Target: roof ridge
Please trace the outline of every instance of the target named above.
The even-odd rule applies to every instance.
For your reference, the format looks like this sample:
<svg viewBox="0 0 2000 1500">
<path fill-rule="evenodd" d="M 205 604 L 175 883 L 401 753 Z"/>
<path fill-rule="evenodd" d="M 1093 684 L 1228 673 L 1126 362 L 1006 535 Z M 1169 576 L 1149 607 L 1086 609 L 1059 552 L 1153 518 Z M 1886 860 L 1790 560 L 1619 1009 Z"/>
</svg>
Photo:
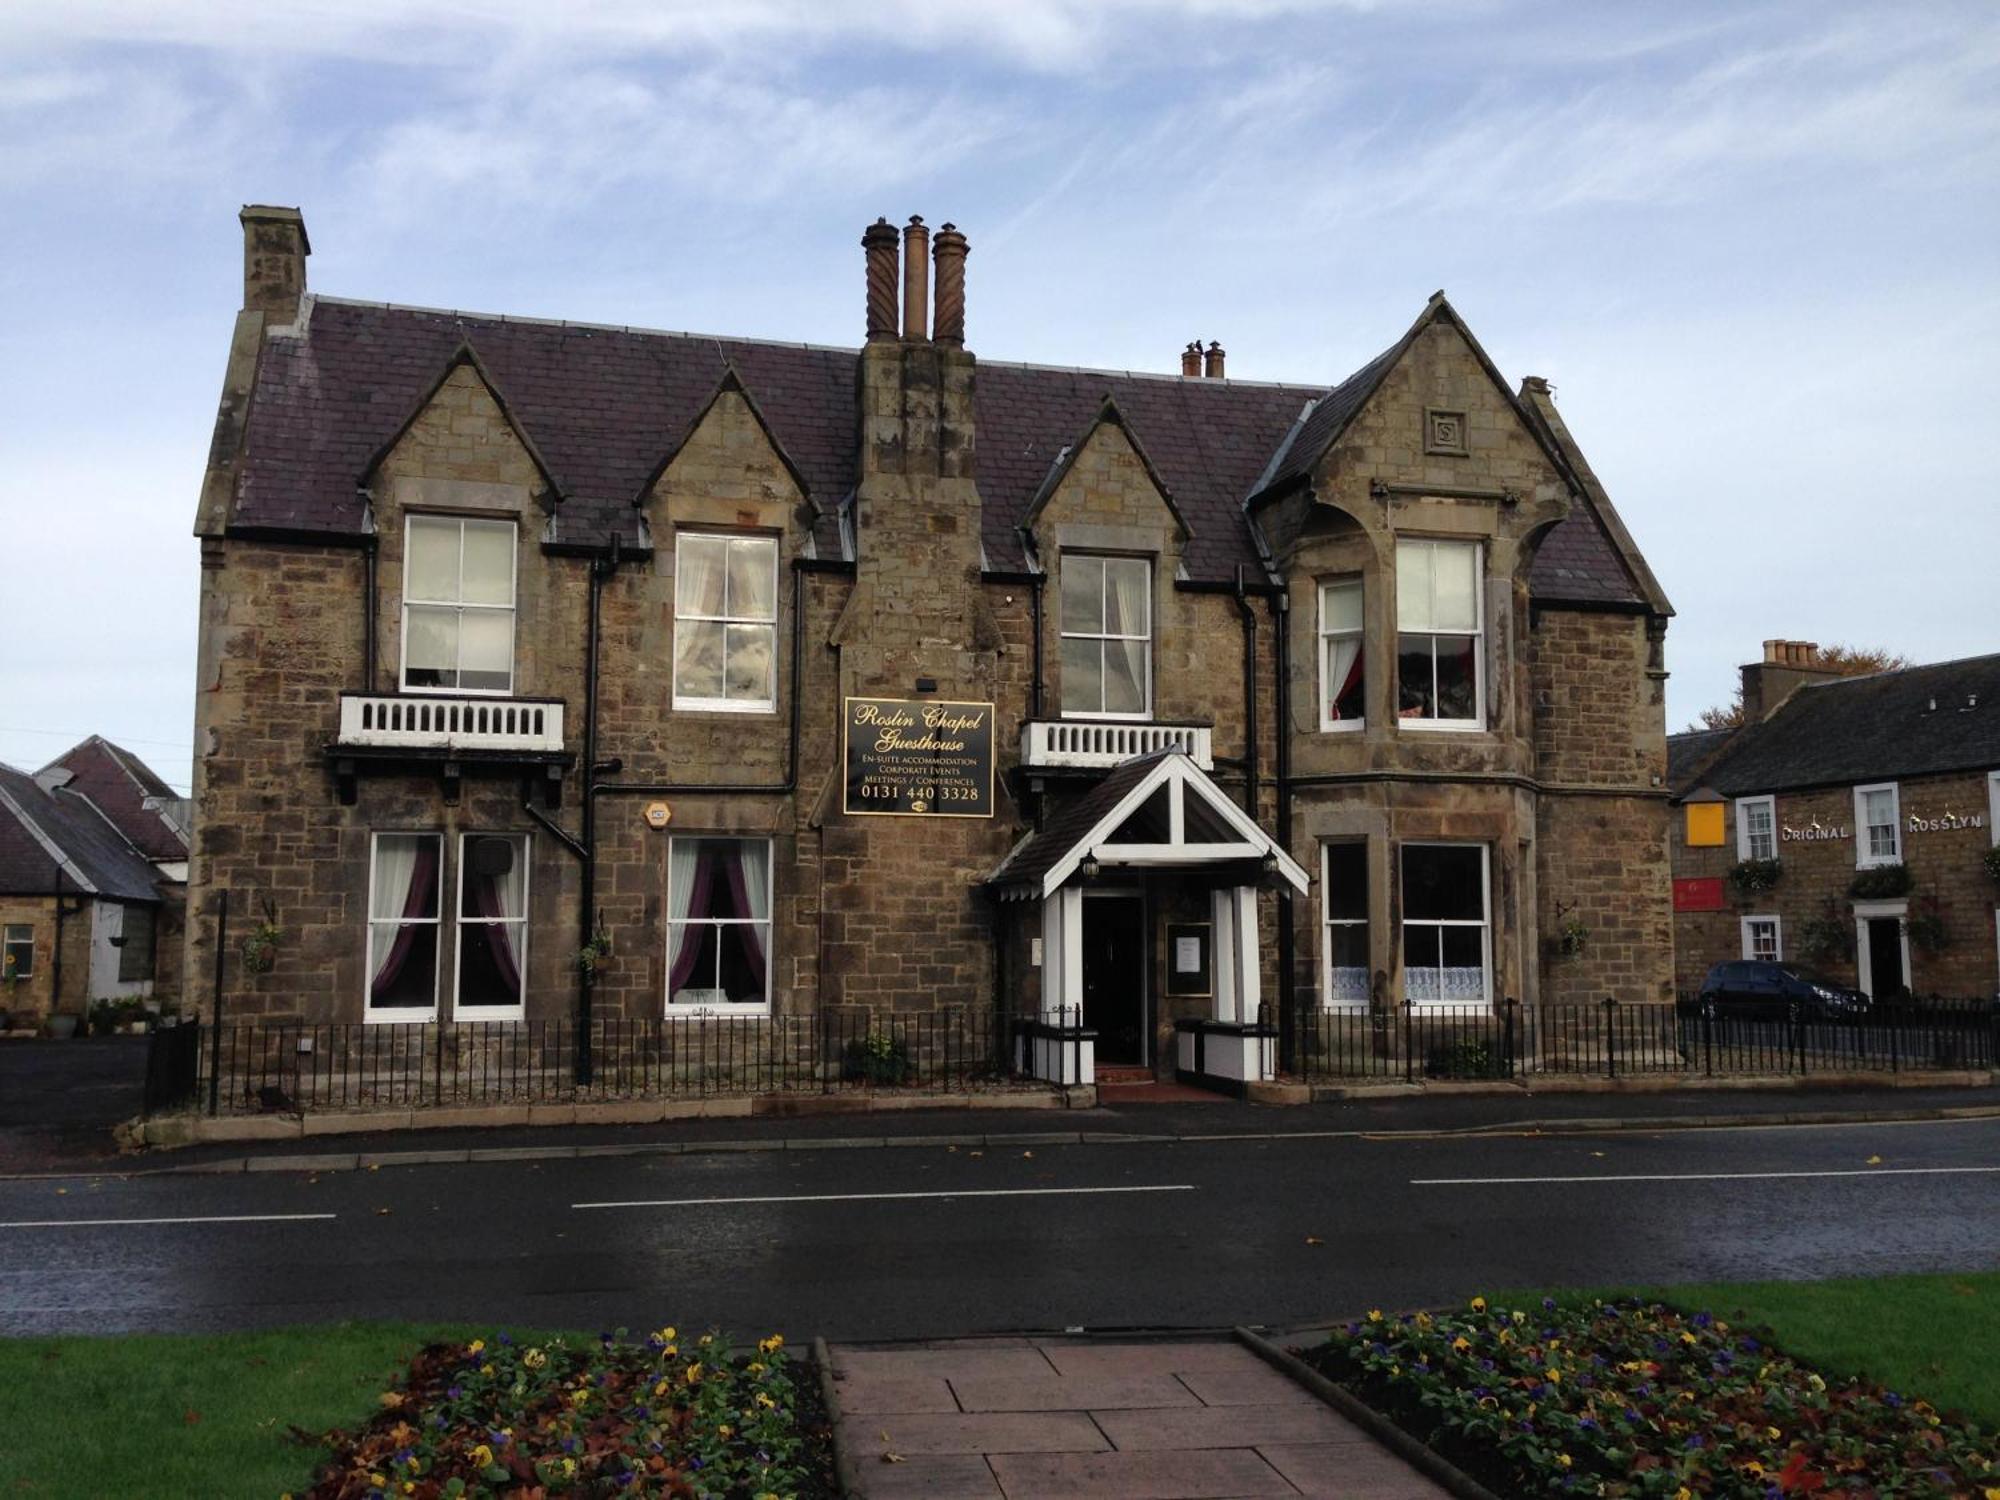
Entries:
<svg viewBox="0 0 2000 1500">
<path fill-rule="evenodd" d="M 1842 674 L 1800 684 L 1802 689 L 1815 690 L 1927 670 L 1989 662 L 2000 662 L 2000 652 L 1989 652 L 1932 662 L 1912 663 L 1901 667 L 1880 669 L 1865 673 Z"/>
</svg>

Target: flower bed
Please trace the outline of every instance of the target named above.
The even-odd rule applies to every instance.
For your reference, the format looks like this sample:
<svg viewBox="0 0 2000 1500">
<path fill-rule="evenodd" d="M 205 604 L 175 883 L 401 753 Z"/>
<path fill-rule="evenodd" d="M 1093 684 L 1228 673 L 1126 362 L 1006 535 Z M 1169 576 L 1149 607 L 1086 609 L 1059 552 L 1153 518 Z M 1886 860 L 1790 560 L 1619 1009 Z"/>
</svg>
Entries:
<svg viewBox="0 0 2000 1500">
<path fill-rule="evenodd" d="M 1781 1500 L 1789 1496 L 1942 1497 L 2000 1500 L 2000 1438 L 1877 1385 L 1830 1381 L 1748 1333 L 1710 1317 L 1632 1300 L 1505 1310 L 1475 1299 L 1463 1313 L 1388 1318 L 1374 1311 L 1304 1357 L 1498 1493 L 1715 1500 Z"/>
<path fill-rule="evenodd" d="M 479 1500 L 484 1497 L 669 1495 L 694 1500 L 762 1500 L 831 1494 L 829 1440 L 810 1374 L 792 1366 L 777 1335 L 761 1341 L 753 1354 L 733 1356 L 725 1339 L 712 1332 L 684 1342 L 670 1326 L 637 1343 L 625 1340 L 622 1330 L 577 1347 L 559 1338 L 522 1345 L 499 1333 L 492 1341 L 427 1345 L 380 1398 L 380 1410 L 360 1430 L 308 1438 L 334 1447 L 305 1500 Z"/>
</svg>

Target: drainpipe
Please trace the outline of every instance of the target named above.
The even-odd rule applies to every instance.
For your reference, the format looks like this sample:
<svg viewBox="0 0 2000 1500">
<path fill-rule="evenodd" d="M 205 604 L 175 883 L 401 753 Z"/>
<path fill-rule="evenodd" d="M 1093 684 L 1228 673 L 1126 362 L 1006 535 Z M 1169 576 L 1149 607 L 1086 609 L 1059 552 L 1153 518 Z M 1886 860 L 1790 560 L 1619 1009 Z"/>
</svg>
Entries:
<svg viewBox="0 0 2000 1500">
<path fill-rule="evenodd" d="M 1276 676 L 1275 705 L 1277 722 L 1276 757 L 1276 814 L 1278 843 L 1289 855 L 1292 851 L 1292 811 L 1290 773 L 1292 722 L 1290 697 L 1289 589 L 1266 597 L 1273 619 Z M 1278 964 L 1279 1049 L 1281 1069 L 1290 1071 L 1295 1065 L 1296 1042 L 1294 893 L 1288 882 L 1279 885 Z"/>
<path fill-rule="evenodd" d="M 584 743 L 584 775 L 587 789 L 597 775 L 597 721 L 601 635 L 601 600 L 604 586 L 621 563 L 620 538 L 614 534 L 607 552 L 590 560 L 586 663 Z M 596 929 L 596 849 L 594 801 L 587 791 L 582 806 L 580 929 L 582 943 L 588 943 Z M 591 1037 L 594 1003 L 594 969 L 579 965 L 575 1075 L 578 1084 L 587 1086 L 594 1078 L 594 1061 Z"/>
<path fill-rule="evenodd" d="M 1243 627 L 1245 684 L 1244 688 L 1246 785 L 1245 795 L 1246 809 L 1253 821 L 1258 820 L 1260 795 L 1257 678 L 1257 619 L 1246 598 L 1243 565 L 1238 564 L 1233 596 Z"/>
<path fill-rule="evenodd" d="M 63 896 L 63 874 L 61 864 L 57 861 L 54 867 L 55 932 L 52 971 L 52 988 L 49 1013 L 51 1018 L 59 1012 L 62 999 L 62 970 L 63 934 L 65 911 Z"/>
<path fill-rule="evenodd" d="M 364 550 L 364 618 L 363 627 L 364 663 L 363 691 L 372 695 L 376 689 L 377 658 L 377 619 L 379 534 L 373 528 L 373 492 L 365 486 L 357 486 L 357 493 L 370 526 Z"/>
</svg>

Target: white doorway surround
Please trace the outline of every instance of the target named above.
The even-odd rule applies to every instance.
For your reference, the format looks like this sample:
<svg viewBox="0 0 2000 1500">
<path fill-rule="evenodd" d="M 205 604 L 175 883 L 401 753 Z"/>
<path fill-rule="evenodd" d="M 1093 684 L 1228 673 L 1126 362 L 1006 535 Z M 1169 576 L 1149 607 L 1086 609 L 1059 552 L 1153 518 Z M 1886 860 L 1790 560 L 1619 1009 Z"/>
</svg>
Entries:
<svg viewBox="0 0 2000 1500">
<path fill-rule="evenodd" d="M 1909 990 L 1911 977 L 1906 899 L 1883 901 L 1856 901 L 1853 906 L 1856 928 L 1856 965 L 1860 987 L 1872 998 L 1887 998 L 1879 994 L 1875 967 L 1878 957 L 1883 960 L 1886 973 L 1892 963 L 1904 990 Z M 1887 925 L 1892 920 L 1896 925 L 1894 955 L 1877 955 L 1877 938 L 1887 938 Z"/>
</svg>

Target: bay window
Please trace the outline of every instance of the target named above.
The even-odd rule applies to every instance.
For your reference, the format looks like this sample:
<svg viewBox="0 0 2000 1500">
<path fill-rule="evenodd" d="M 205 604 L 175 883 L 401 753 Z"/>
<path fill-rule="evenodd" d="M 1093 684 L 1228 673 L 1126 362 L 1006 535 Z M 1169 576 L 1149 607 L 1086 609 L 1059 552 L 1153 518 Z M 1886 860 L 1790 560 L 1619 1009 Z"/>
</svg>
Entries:
<svg viewBox="0 0 2000 1500">
<path fill-rule="evenodd" d="M 436 1017 L 440 942 L 441 835 L 434 833 L 377 833 L 371 839 L 366 1015 L 369 1020 L 410 1021 Z"/>
<path fill-rule="evenodd" d="M 667 1013 L 765 1012 L 769 1011 L 772 925 L 772 843 L 767 839 L 675 836 L 668 841 Z"/>
<path fill-rule="evenodd" d="M 1328 1009 L 1365 1010 L 1371 995 L 1368 914 L 1367 843 L 1357 842 L 1326 843 L 1322 850 L 1322 889 L 1324 920 L 1324 1003 Z"/>
<path fill-rule="evenodd" d="M 1150 713 L 1151 621 L 1151 564 L 1146 559 L 1065 554 L 1061 560 L 1061 706 L 1065 716 L 1143 719 Z"/>
<path fill-rule="evenodd" d="M 777 541 L 771 537 L 681 532 L 675 542 L 674 707 L 683 709 L 736 712 L 775 711 L 776 651 Z"/>
<path fill-rule="evenodd" d="M 1319 600 L 1321 730 L 1359 730 L 1365 723 L 1365 692 L 1363 586 L 1360 579 L 1344 579 L 1321 584 Z"/>
<path fill-rule="evenodd" d="M 516 528 L 514 522 L 413 515 L 407 517 L 403 573 L 402 688 L 503 695 L 512 691 L 516 577 Z"/>
<path fill-rule="evenodd" d="M 529 852 L 529 839 L 524 835 L 463 834 L 459 842 L 457 926 L 457 962 L 453 1014 L 458 1019 L 520 1019 L 524 1014 Z"/>
<path fill-rule="evenodd" d="M 1400 849 L 1405 998 L 1416 1005 L 1490 1004 L 1488 848 L 1475 844 L 1404 844 Z"/>
<path fill-rule="evenodd" d="M 1899 788 L 1894 782 L 1855 788 L 1854 794 L 1857 868 L 1899 863 L 1902 857 L 1899 822 Z"/>
<path fill-rule="evenodd" d="M 1483 727 L 1483 627 L 1481 551 L 1479 543 L 1398 537 L 1396 547 L 1398 649 L 1398 719 L 1415 727 L 1472 729 Z"/>
</svg>

